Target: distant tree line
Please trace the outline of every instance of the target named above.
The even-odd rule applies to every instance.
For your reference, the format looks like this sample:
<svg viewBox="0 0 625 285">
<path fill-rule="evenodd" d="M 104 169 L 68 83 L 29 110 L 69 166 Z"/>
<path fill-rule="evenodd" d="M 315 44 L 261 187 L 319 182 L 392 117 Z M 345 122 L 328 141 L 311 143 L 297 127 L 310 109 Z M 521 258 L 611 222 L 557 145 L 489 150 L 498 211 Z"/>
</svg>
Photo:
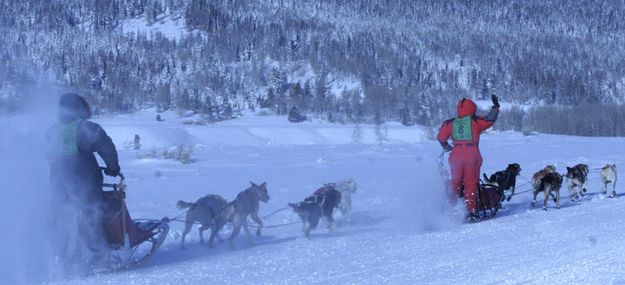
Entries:
<svg viewBox="0 0 625 285">
<path fill-rule="evenodd" d="M 496 92 L 506 102 L 554 104 L 571 107 L 554 108 L 550 116 L 576 108 L 593 108 L 601 104 L 625 102 L 625 5 L 625 1 L 591 0 L 572 1 L 510 0 L 485 1 L 389 0 L 300 1 L 296 0 L 47 0 L 0 1 L 0 112 L 18 111 L 29 95 L 26 91 L 41 73 L 50 74 L 61 85 L 75 89 L 88 97 L 98 112 L 130 111 L 150 106 L 163 110 L 194 111 L 213 121 L 236 117 L 243 109 L 270 108 L 284 116 L 295 106 L 300 112 L 339 122 L 399 121 L 407 125 L 416 124 L 434 126 L 455 113 L 454 101 L 463 97 L 483 99 Z M 178 40 L 159 35 L 123 34 L 120 27 L 129 20 L 140 16 L 150 23 L 172 19 L 183 19 L 188 31 Z M 360 87 L 336 96 L 331 94 L 332 79 L 342 76 L 357 78 Z M 511 110 L 511 115 L 522 113 L 524 126 L 550 132 L 563 132 L 559 128 L 533 123 L 533 115 L 546 107 L 531 111 Z M 302 68 L 311 68 L 313 76 L 298 81 L 292 72 Z M 596 134 L 601 127 L 579 130 L 571 123 L 566 128 L 582 134 Z M 517 128 L 512 121 L 501 125 Z"/>
<path fill-rule="evenodd" d="M 493 127 L 496 130 L 512 130 L 527 133 L 536 132 L 556 134 L 591 136 L 617 136 L 621 137 L 625 136 L 625 105 L 584 104 L 575 106 L 542 106 L 532 107 L 526 110 L 519 107 L 515 107 L 502 111 L 497 122 Z"/>
</svg>

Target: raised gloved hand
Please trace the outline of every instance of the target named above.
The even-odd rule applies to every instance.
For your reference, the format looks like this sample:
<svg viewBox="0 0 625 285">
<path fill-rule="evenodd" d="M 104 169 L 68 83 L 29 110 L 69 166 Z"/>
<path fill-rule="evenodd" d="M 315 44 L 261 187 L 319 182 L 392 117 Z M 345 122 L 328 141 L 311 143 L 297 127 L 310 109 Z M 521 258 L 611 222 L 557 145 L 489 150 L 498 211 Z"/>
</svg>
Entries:
<svg viewBox="0 0 625 285">
<path fill-rule="evenodd" d="M 494 93 L 491 97 L 491 98 L 493 105 L 494 108 L 499 108 L 500 106 L 498 99 L 498 95 L 497 97 Z"/>
<path fill-rule="evenodd" d="M 118 167 L 114 168 L 108 167 L 104 169 L 104 174 L 114 177 L 118 176 L 120 172 L 120 168 Z"/>
</svg>

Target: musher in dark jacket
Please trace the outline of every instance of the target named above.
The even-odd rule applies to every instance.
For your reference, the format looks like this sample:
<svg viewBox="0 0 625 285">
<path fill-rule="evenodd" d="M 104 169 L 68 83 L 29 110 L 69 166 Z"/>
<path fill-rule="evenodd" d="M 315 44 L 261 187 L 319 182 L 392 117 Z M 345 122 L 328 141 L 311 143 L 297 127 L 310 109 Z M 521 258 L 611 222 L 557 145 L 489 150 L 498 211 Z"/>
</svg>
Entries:
<svg viewBox="0 0 625 285">
<path fill-rule="evenodd" d="M 55 206 L 59 207 L 69 205 L 73 208 L 71 215 L 79 216 L 79 230 L 84 242 L 90 247 L 100 246 L 103 239 L 101 232 L 101 223 L 100 219 L 102 207 L 103 195 L 102 189 L 103 175 L 94 153 L 98 153 L 106 165 L 105 174 L 112 176 L 118 176 L 120 172 L 120 167 L 118 163 L 118 156 L 115 146 L 110 138 L 100 125 L 86 120 L 91 117 L 91 111 L 89 105 L 83 97 L 73 93 L 63 94 L 60 100 L 58 122 L 48 131 L 47 138 L 50 145 L 49 156 L 51 167 L 51 179 Z M 73 218 L 64 216 L 57 218 L 62 221 Z M 59 214 L 60 215 L 69 215 L 67 213 Z"/>
</svg>

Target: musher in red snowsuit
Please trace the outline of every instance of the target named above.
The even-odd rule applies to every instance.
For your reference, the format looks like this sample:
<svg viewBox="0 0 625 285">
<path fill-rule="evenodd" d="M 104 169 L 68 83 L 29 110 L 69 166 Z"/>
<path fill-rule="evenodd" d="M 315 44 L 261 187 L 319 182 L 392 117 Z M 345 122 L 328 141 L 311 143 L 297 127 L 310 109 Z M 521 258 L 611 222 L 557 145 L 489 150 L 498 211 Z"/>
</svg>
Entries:
<svg viewBox="0 0 625 285">
<path fill-rule="evenodd" d="M 452 173 L 451 188 L 459 198 L 461 194 L 461 188 L 464 182 L 464 197 L 468 214 L 467 219 L 474 220 L 479 218 L 477 211 L 477 195 L 479 184 L 479 176 L 482 160 L 478 145 L 479 145 L 480 133 L 493 125 L 498 117 L 499 109 L 498 96 L 492 95 L 493 106 L 487 116 L 483 117 L 476 116 L 477 105 L 469 99 L 463 99 L 459 101 L 457 107 L 458 113 L 458 117 L 445 121 L 440 128 L 438 135 L 438 139 L 442 147 L 447 151 L 451 151 L 449 158 Z M 453 143 L 453 148 L 447 141 L 451 136 Z"/>
</svg>

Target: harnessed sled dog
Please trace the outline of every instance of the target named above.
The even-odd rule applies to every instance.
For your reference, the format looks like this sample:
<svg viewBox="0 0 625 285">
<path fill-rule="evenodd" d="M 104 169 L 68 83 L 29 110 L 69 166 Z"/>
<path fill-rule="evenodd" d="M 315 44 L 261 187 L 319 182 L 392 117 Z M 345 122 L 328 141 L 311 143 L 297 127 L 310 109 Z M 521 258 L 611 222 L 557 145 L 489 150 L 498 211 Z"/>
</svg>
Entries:
<svg viewBox="0 0 625 285">
<path fill-rule="evenodd" d="M 212 232 L 218 232 L 217 223 L 222 212 L 226 206 L 227 202 L 224 198 L 218 195 L 209 194 L 199 199 L 194 203 L 179 201 L 177 203 L 177 208 L 182 209 L 188 208 L 185 221 L 185 228 L 182 235 L 181 242 L 181 248 L 184 248 L 185 238 L 190 231 L 195 222 L 199 222 L 201 226 L 199 229 L 200 243 L 204 243 L 204 239 L 203 232 L 210 228 Z M 216 238 L 220 239 L 218 233 Z"/>
<path fill-rule="evenodd" d="M 587 180 L 587 176 L 589 172 L 589 167 L 585 164 L 578 164 L 572 167 L 567 167 L 567 174 L 566 174 L 569 196 L 572 202 L 579 201 L 583 195 L 583 193 L 587 192 L 586 184 Z"/>
<path fill-rule="evenodd" d="M 340 202 L 338 206 L 339 211 L 340 211 L 344 221 L 348 222 L 351 220 L 352 200 L 351 196 L 357 191 L 358 187 L 353 179 L 349 179 L 347 180 L 334 183 L 327 183 L 323 185 L 327 187 L 331 187 L 340 192 L 341 196 Z"/>
<path fill-rule="evenodd" d="M 537 172 L 532 176 L 532 186 L 533 184 L 532 192 L 533 198 L 531 204 L 533 207 L 536 202 L 536 197 L 539 192 L 544 192 L 543 210 L 547 211 L 547 202 L 549 197 L 553 198 L 556 208 L 559 209 L 560 207 L 560 190 L 562 183 L 562 176 L 556 172 L 555 166 L 549 165 L 543 169 Z"/>
<path fill-rule="evenodd" d="M 512 197 L 515 193 L 516 185 L 516 179 L 521 171 L 521 166 L 517 163 L 512 163 L 514 164 L 509 164 L 505 170 L 496 172 L 489 177 L 484 173 L 483 176 L 485 184 L 497 185 L 501 191 L 501 201 L 510 201 Z M 510 195 L 506 197 L 504 191 L 510 190 Z"/>
<path fill-rule="evenodd" d="M 224 225 L 230 221 L 233 225 L 233 229 L 229 239 L 229 244 L 231 249 L 234 249 L 233 240 L 237 237 L 240 232 L 241 227 L 243 227 L 246 233 L 249 242 L 253 244 L 247 223 L 248 216 L 251 216 L 254 221 L 259 225 L 255 235 L 260 236 L 263 225 L 262 221 L 258 215 L 261 201 L 265 203 L 269 201 L 270 198 L 267 187 L 265 182 L 260 185 L 250 182 L 251 186 L 238 194 L 236 198 L 231 202 L 226 204 L 217 220 L 215 230 L 212 230 L 209 240 L 209 246 L 213 248 L 213 240 Z"/>
<path fill-rule="evenodd" d="M 615 186 L 615 185 L 617 181 L 617 170 L 616 165 L 612 164 L 612 165 L 608 164 L 602 168 L 600 174 L 602 185 L 603 185 L 602 190 L 602 194 L 606 194 L 607 192 L 608 184 L 612 184 L 612 192 L 609 197 L 612 198 L 616 197 Z"/>
<path fill-rule="evenodd" d="M 288 204 L 300 218 L 303 222 L 303 226 L 302 230 L 307 238 L 310 239 L 310 231 L 316 228 L 319 222 L 320 218 L 324 217 L 327 221 L 329 231 L 332 232 L 334 228 L 334 220 L 333 216 L 334 212 L 339 206 L 341 202 L 341 192 L 337 191 L 332 185 L 327 184 L 313 193 L 313 194 L 302 201 L 297 203 L 290 203 Z"/>
</svg>

